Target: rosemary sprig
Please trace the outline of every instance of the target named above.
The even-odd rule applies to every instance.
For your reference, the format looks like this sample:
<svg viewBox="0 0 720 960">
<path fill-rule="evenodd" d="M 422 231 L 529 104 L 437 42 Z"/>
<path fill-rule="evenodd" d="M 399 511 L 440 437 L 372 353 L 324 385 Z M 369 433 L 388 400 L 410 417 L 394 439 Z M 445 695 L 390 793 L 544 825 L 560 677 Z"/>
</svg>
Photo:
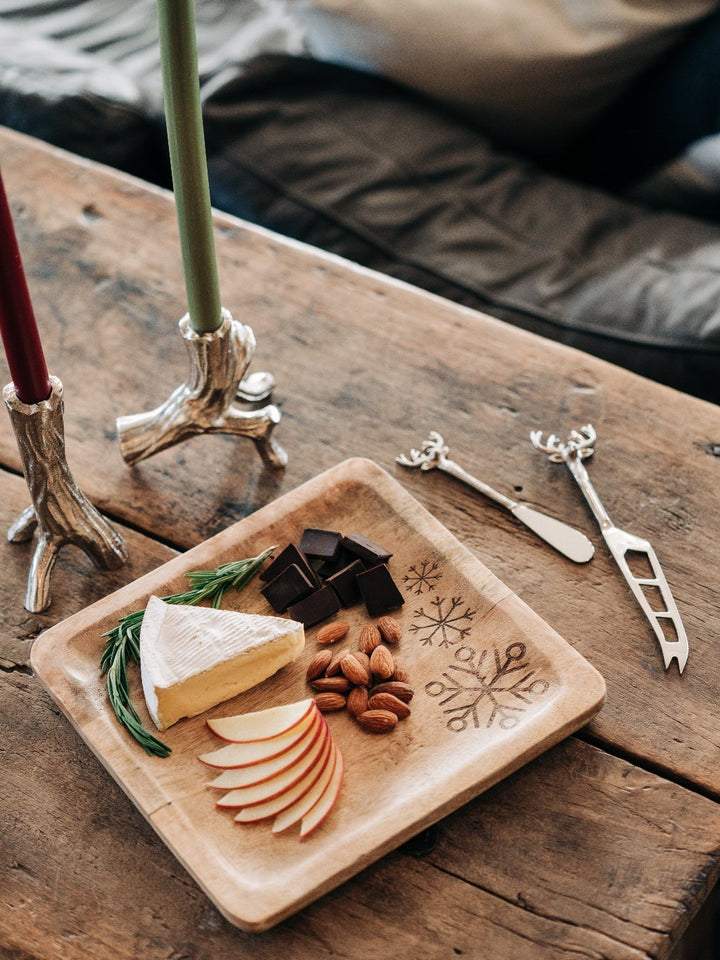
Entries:
<svg viewBox="0 0 720 960">
<path fill-rule="evenodd" d="M 127 667 L 130 662 L 140 663 L 139 638 L 145 610 L 127 614 L 118 621 L 118 625 L 102 636 L 107 638 L 100 665 L 101 675 L 106 677 L 106 688 L 109 701 L 119 721 L 148 753 L 163 757 L 168 756 L 172 749 L 145 728 L 130 700 Z M 191 585 L 187 591 L 163 597 L 166 603 L 195 605 L 209 599 L 213 608 L 220 608 L 224 595 L 231 589 L 241 590 L 251 581 L 275 547 L 268 548 L 255 557 L 227 563 L 212 570 L 191 571 L 185 574 Z"/>
</svg>

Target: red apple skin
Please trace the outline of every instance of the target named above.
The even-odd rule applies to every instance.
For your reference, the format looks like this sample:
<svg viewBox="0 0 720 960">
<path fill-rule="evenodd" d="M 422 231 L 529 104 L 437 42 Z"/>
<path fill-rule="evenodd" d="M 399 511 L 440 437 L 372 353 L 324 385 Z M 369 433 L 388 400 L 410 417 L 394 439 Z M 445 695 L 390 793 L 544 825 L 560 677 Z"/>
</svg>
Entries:
<svg viewBox="0 0 720 960">
<path fill-rule="evenodd" d="M 292 747 L 286 752 L 254 765 L 257 769 L 258 774 L 257 779 L 248 780 L 241 783 L 239 787 L 218 784 L 216 780 L 208 782 L 206 786 L 211 789 L 225 791 L 258 785 L 283 773 L 290 766 L 301 762 L 319 738 L 323 736 L 325 731 L 329 732 L 327 724 L 321 714 L 318 719 Z M 250 777 L 253 766 L 241 768 L 222 768 L 224 773 L 243 770 Z M 292 755 L 293 750 L 301 746 L 303 749 L 294 760 L 289 760 L 283 764 L 283 757 Z M 260 768 L 269 763 L 273 765 L 271 772 L 263 773 Z"/>
<path fill-rule="evenodd" d="M 258 799 L 247 802 L 240 800 L 236 802 L 229 802 L 225 799 L 237 791 L 231 790 L 215 804 L 222 809 L 228 809 L 249 808 L 266 803 L 288 792 L 313 771 L 327 754 L 330 735 L 326 724 L 325 729 L 321 734 L 322 742 L 317 747 L 317 739 L 310 752 L 318 751 L 310 764 L 303 765 L 299 762 L 286 769 L 275 777 L 271 778 L 256 786 L 266 785 L 269 792 Z M 284 780 L 282 774 L 293 770 L 299 768 L 291 780 Z M 273 789 L 273 780 L 278 782 Z"/>
<path fill-rule="evenodd" d="M 266 741 L 252 741 L 245 743 L 230 742 L 217 750 L 201 755 L 198 759 L 207 766 L 216 769 L 226 769 L 252 766 L 281 755 L 291 749 L 303 735 L 305 730 L 300 723 L 294 730 L 296 734 L 293 739 L 285 740 L 281 737 L 275 737 Z M 224 762 L 222 757 L 213 759 L 213 755 L 225 750 L 230 750 L 234 747 L 250 747 L 254 744 L 258 746 L 266 745 L 268 753 L 259 753 L 256 757 L 235 762 Z M 315 720 L 314 711 L 308 722 L 308 726 Z"/>
<path fill-rule="evenodd" d="M 266 803 L 242 808 L 251 812 L 247 818 L 237 819 L 241 814 L 236 815 L 235 821 L 239 823 L 252 823 L 273 818 L 286 809 L 299 801 L 313 786 L 322 775 L 333 755 L 334 742 L 329 738 L 322 754 L 315 765 L 306 776 L 307 782 L 301 781 L 303 788 L 296 796 L 292 795 L 292 791 L 286 791 L 286 801 L 284 806 L 277 806 L 270 801 Z M 268 810 L 264 809 L 269 803 L 271 808 Z"/>
<path fill-rule="evenodd" d="M 299 701 L 297 705 L 300 712 L 302 704 L 302 711 L 283 728 L 268 735 L 242 738 L 231 737 L 226 734 L 219 732 L 230 718 L 210 718 L 206 720 L 206 724 L 213 734 L 225 742 L 256 742 L 274 739 L 285 734 L 302 722 L 310 712 L 314 712 L 317 708 L 314 700 L 311 698 L 306 701 Z"/>
<path fill-rule="evenodd" d="M 293 811 L 293 808 L 307 801 L 306 792 L 292 803 L 285 811 L 278 811 L 278 815 L 273 825 L 273 833 L 278 834 L 283 832 L 301 821 L 303 817 L 307 815 L 316 804 L 327 788 L 328 783 L 332 780 L 332 776 L 337 759 L 339 755 L 339 751 L 333 740 L 332 747 L 328 761 L 322 773 L 323 778 L 329 767 L 329 774 L 321 792 L 310 807 L 301 812 Z M 284 822 L 283 817 L 283 813 L 290 813 L 292 818 Z M 280 826 L 278 826 L 278 820 L 280 820 Z"/>
<path fill-rule="evenodd" d="M 337 802 L 344 778 L 344 758 L 336 745 L 337 756 L 335 769 L 328 786 L 313 808 L 301 821 L 300 839 L 305 840 L 325 821 Z M 319 805 L 324 803 L 326 805 L 322 816 L 309 827 L 305 827 L 305 822 Z"/>
</svg>

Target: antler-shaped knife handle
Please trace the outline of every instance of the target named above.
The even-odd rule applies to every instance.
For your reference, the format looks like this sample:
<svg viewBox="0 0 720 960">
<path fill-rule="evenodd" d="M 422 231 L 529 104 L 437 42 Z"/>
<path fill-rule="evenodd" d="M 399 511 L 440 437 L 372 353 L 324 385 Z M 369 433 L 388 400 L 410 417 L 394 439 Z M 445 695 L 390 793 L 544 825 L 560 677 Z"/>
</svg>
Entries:
<svg viewBox="0 0 720 960">
<path fill-rule="evenodd" d="M 597 435 L 591 424 L 586 424 L 578 431 L 572 429 L 566 442 L 560 441 L 556 435 L 550 434 L 546 441 L 542 440 L 542 430 L 531 431 L 530 438 L 534 447 L 547 455 L 552 462 L 564 462 L 576 481 L 602 530 L 610 528 L 613 524 L 590 480 L 589 475 L 582 461 L 593 455 Z"/>
</svg>

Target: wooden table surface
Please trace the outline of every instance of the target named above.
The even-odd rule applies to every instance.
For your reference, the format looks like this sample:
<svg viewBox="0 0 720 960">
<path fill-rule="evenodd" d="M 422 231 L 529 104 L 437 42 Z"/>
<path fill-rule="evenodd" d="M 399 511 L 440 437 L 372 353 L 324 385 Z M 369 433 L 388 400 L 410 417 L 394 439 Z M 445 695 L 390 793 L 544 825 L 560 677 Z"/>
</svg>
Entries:
<svg viewBox="0 0 720 960">
<path fill-rule="evenodd" d="M 716 693 L 719 670 L 720 409 L 432 296 L 219 214 L 216 234 L 223 304 L 254 330 L 259 344 L 252 370 L 272 369 L 283 416 L 276 435 L 290 456 L 286 470 L 267 473 L 251 442 L 219 436 L 196 438 L 129 469 L 121 458 L 114 418 L 156 406 L 185 378 L 188 363 L 177 327 L 185 302 L 173 201 L 169 194 L 4 130 L 0 135 L 0 161 L 50 370 L 63 380 L 68 461 L 81 488 L 124 532 L 132 558 L 119 572 L 100 573 L 73 547 L 62 552 L 53 576 L 53 605 L 41 615 L 27 613 L 23 600 L 32 545 L 0 544 L 5 599 L 0 614 L 0 956 L 41 958 L 411 958 L 667 958 L 712 889 L 720 867 L 720 728 Z M 593 722 L 439 824 L 431 836 L 397 850 L 272 930 L 257 935 L 238 930 L 220 915 L 65 720 L 30 667 L 31 643 L 42 631 L 226 527 L 334 464 L 355 455 L 371 458 L 387 470 L 605 676 L 608 702 Z M 659 649 L 568 472 L 531 449 L 527 434 L 536 427 L 562 434 L 590 420 L 600 435 L 589 472 L 614 521 L 654 544 L 686 624 L 691 650 L 685 674 L 664 670 Z M 404 471 L 393 457 L 422 441 L 430 428 L 442 431 L 456 460 L 497 487 L 582 528 L 597 546 L 592 563 L 577 566 L 554 553 L 504 511 L 445 476 Z M 0 514 L 5 528 L 29 502 L 9 417 L 0 415 Z"/>
</svg>

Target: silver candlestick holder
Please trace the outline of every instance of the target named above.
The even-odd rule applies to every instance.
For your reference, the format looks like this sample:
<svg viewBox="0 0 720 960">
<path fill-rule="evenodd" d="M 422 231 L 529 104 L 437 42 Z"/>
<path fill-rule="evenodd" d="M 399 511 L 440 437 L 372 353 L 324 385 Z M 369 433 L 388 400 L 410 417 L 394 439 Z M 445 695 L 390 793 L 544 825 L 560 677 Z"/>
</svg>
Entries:
<svg viewBox="0 0 720 960">
<path fill-rule="evenodd" d="M 123 459 L 131 465 L 192 436 L 205 433 L 222 433 L 246 437 L 254 441 L 264 463 L 271 468 L 283 468 L 287 463 L 287 455 L 271 435 L 282 415 L 273 403 L 260 408 L 244 409 L 241 403 L 256 404 L 268 398 L 276 381 L 269 373 L 259 373 L 245 377 L 255 349 L 255 338 L 251 328 L 234 320 L 228 311 L 223 308 L 221 325 L 214 332 L 198 333 L 193 330 L 188 313 L 178 323 L 188 352 L 190 363 L 190 374 L 185 383 L 178 387 L 162 405 L 151 411 L 118 417 L 116 423 Z"/>
<path fill-rule="evenodd" d="M 10 542 L 16 543 L 29 541 L 37 529 L 37 540 L 29 573 L 24 607 L 30 612 L 37 613 L 47 609 L 51 601 L 50 578 L 60 549 L 70 543 L 83 550 L 100 569 L 117 569 L 128 560 L 128 552 L 124 540 L 83 494 L 73 477 L 66 461 L 63 410 L 63 388 L 60 379 L 50 376 L 51 392 L 47 400 L 27 405 L 19 399 L 13 382 L 4 387 L 3 394 L 22 459 L 24 473 L 32 503 L 9 528 L 7 537 Z"/>
</svg>

